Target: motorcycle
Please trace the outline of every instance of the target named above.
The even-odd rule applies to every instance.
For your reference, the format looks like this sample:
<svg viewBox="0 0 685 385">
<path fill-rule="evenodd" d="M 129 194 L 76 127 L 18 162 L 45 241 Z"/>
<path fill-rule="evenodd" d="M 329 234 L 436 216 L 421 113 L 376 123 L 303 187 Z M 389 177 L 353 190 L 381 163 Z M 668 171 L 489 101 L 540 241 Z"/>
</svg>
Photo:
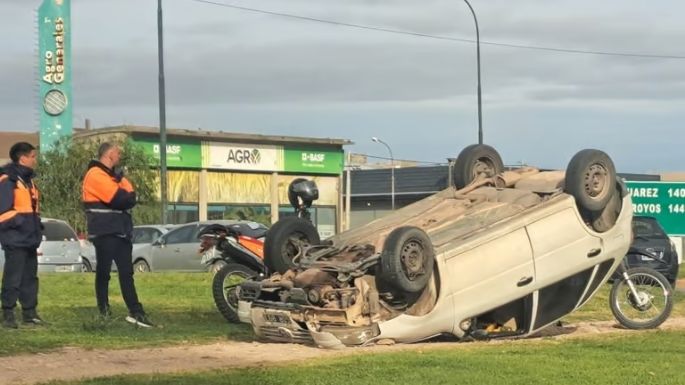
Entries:
<svg viewBox="0 0 685 385">
<path fill-rule="evenodd" d="M 219 260 L 223 266 L 216 270 L 212 284 L 213 299 L 218 310 L 228 322 L 238 323 L 238 295 L 239 285 L 247 279 L 261 280 L 275 272 L 282 271 L 285 264 L 292 263 L 302 249 L 312 244 L 317 244 L 321 242 L 311 219 L 309 210 L 314 200 L 318 199 L 318 189 L 313 181 L 299 178 L 292 181 L 288 189 L 288 198 L 295 211 L 295 216 L 287 217 L 277 223 L 266 233 L 245 235 L 238 225 L 225 226 L 217 224 L 208 226 L 199 235 L 201 241 L 200 252 L 204 254 L 201 262 L 215 267 Z"/>
<path fill-rule="evenodd" d="M 618 268 L 618 278 L 614 279 L 609 298 L 610 306 L 613 315 L 622 326 L 629 329 L 649 329 L 658 327 L 670 316 L 673 306 L 673 290 L 667 279 L 659 272 L 651 268 L 643 267 L 629 268 L 624 260 Z"/>
<path fill-rule="evenodd" d="M 238 300 L 235 288 L 246 279 L 268 275 L 268 270 L 263 261 L 264 255 L 264 240 L 265 230 L 257 237 L 250 236 L 243 234 L 237 226 L 215 224 L 206 227 L 200 234 L 201 243 L 200 250 L 203 254 L 202 263 L 212 266 L 216 266 L 220 262 L 221 267 L 217 269 L 214 275 L 212 286 L 213 297 L 216 305 L 221 314 L 230 322 L 238 322 L 237 313 L 237 306 Z"/>
</svg>

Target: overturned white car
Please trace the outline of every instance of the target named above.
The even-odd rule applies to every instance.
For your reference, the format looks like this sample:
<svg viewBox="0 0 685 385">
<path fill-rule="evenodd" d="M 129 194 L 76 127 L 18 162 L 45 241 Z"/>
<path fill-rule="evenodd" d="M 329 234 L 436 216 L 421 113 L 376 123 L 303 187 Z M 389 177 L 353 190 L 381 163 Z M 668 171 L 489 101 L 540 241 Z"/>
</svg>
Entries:
<svg viewBox="0 0 685 385">
<path fill-rule="evenodd" d="M 461 151 L 453 170 L 454 186 L 366 225 L 340 234 L 318 244 L 311 237 L 311 223 L 297 218 L 287 218 L 275 224 L 268 233 L 265 247 L 267 264 L 276 272 L 268 278 L 247 280 L 238 287 L 238 313 L 241 321 L 250 323 L 259 337 L 272 341 L 307 343 L 329 348 L 369 344 L 380 339 L 406 342 L 423 340 L 442 334 L 451 334 L 460 338 L 485 338 L 525 336 L 555 322 L 588 301 L 619 265 L 631 243 L 631 202 L 625 186 L 617 177 L 613 163 L 605 153 L 597 150 L 582 150 L 574 156 L 565 171 L 542 172 L 531 167 L 504 172 L 501 158 L 493 148 L 485 145 L 472 145 Z"/>
</svg>

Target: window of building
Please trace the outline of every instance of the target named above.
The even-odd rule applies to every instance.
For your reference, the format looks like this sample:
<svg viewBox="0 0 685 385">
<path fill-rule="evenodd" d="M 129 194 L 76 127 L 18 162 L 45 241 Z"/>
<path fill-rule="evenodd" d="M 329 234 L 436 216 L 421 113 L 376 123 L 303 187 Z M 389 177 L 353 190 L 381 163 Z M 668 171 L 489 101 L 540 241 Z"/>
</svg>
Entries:
<svg viewBox="0 0 685 385">
<path fill-rule="evenodd" d="M 220 220 L 224 219 L 243 220 L 248 220 L 264 224 L 268 226 L 271 222 L 271 209 L 269 205 L 238 205 L 216 204 L 208 204 L 208 220 Z"/>
<path fill-rule="evenodd" d="M 335 235 L 336 231 L 336 211 L 335 207 L 325 206 L 317 206 L 309 208 L 312 222 L 317 229 L 322 239 Z M 282 218 L 296 215 L 294 208 L 288 205 L 281 205 L 279 208 L 279 218 Z"/>
<path fill-rule="evenodd" d="M 171 203 L 168 206 L 168 221 L 173 224 L 181 224 L 198 221 L 199 219 L 199 208 L 197 204 Z"/>
</svg>

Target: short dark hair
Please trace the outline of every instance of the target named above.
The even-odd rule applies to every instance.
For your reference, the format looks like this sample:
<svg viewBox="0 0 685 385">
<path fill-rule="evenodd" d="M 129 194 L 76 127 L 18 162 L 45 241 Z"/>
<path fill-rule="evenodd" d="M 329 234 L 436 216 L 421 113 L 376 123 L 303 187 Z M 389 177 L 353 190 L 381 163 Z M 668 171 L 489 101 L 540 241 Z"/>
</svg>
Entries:
<svg viewBox="0 0 685 385">
<path fill-rule="evenodd" d="M 10 150 L 9 155 L 11 159 L 14 163 L 17 163 L 21 157 L 29 155 L 33 151 L 37 148 L 31 144 L 27 142 L 18 142 L 13 145 Z"/>
<path fill-rule="evenodd" d="M 104 142 L 99 146 L 97 154 L 98 155 L 98 159 L 100 159 L 112 148 L 116 146 L 116 145 L 110 142 Z"/>
</svg>

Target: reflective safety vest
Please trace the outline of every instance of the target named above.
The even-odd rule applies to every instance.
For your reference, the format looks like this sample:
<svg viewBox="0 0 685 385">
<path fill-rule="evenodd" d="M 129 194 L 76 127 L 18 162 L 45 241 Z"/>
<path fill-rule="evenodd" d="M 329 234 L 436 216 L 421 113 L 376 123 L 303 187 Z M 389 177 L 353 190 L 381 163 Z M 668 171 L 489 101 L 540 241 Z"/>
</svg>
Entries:
<svg viewBox="0 0 685 385">
<path fill-rule="evenodd" d="M 14 201 L 12 209 L 0 215 L 0 223 L 6 223 L 10 221 L 18 215 L 27 214 L 34 215 L 38 215 L 39 211 L 39 192 L 34 181 L 30 188 L 23 180 L 19 179 L 15 184 L 14 195 Z M 0 182 L 4 181 L 9 178 L 7 174 L 0 176 Z"/>
<path fill-rule="evenodd" d="M 87 226 L 89 237 L 94 237 L 105 235 L 131 236 L 133 227 L 130 210 L 135 204 L 135 197 L 133 187 L 125 177 L 118 180 L 112 172 L 99 162 L 91 162 L 84 178 L 82 189 L 82 200 L 86 214 Z M 130 203 L 121 207 L 116 205 L 116 201 L 122 197 Z"/>
</svg>

